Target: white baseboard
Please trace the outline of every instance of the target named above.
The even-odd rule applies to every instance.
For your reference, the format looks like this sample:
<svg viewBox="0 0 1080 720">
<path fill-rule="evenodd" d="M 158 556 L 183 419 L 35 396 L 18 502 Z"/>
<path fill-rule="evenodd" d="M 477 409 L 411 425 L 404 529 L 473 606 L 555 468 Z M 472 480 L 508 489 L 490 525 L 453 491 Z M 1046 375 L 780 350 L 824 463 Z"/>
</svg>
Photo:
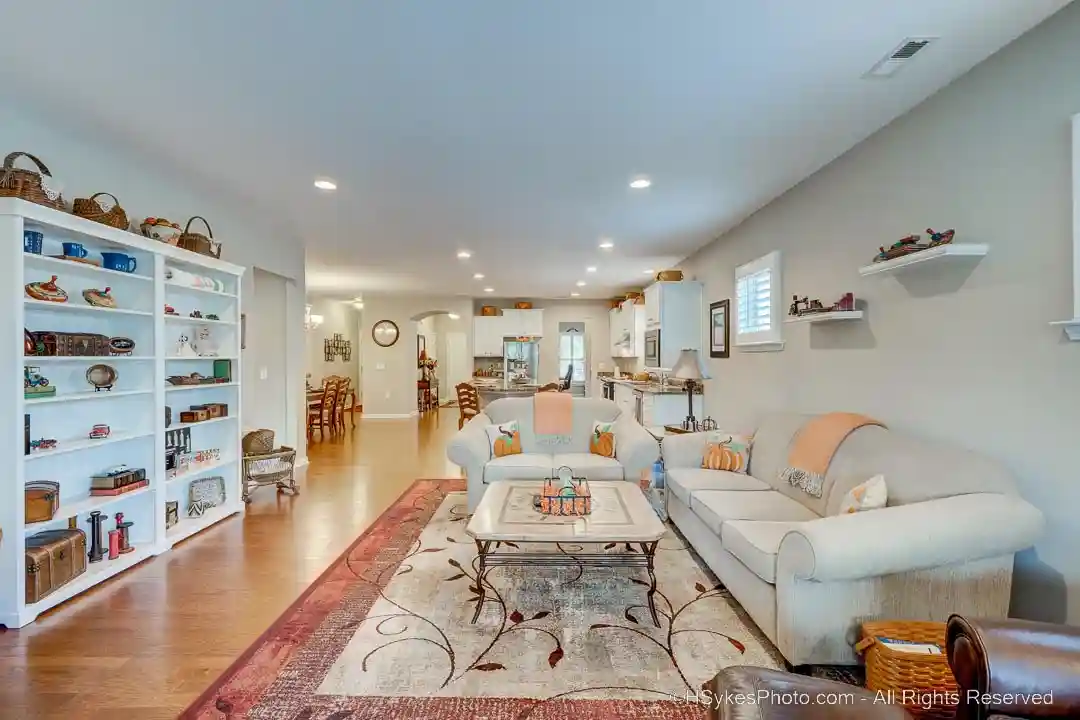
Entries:
<svg viewBox="0 0 1080 720">
<path fill-rule="evenodd" d="M 361 419 L 369 420 L 387 420 L 410 419 L 418 415 L 417 411 L 412 413 L 400 414 L 381 414 L 361 413 Z"/>
<path fill-rule="evenodd" d="M 309 457 L 305 456 L 299 460 L 294 464 L 294 469 L 302 468 L 309 465 Z"/>
</svg>

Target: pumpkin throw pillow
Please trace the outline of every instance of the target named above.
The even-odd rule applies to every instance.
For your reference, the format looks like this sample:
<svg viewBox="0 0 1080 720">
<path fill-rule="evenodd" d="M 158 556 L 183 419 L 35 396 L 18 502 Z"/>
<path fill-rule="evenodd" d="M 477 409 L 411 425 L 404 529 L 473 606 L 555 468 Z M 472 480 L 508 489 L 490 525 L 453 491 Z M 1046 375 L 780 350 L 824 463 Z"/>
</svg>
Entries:
<svg viewBox="0 0 1080 720">
<path fill-rule="evenodd" d="M 879 474 L 851 489 L 842 500 L 837 514 L 847 514 L 887 507 L 887 487 L 884 476 Z"/>
<path fill-rule="evenodd" d="M 592 433 L 590 437 L 589 448 L 590 453 L 610 458 L 615 458 L 615 445 L 614 422 L 594 422 Z"/>
<path fill-rule="evenodd" d="M 752 438 L 741 434 L 720 432 L 709 434 L 701 467 L 705 469 L 720 470 L 746 474 L 748 466 L 751 442 Z"/>
<path fill-rule="evenodd" d="M 501 424 L 485 426 L 491 449 L 492 456 L 496 458 L 522 453 L 521 441 L 518 423 L 516 420 Z"/>
</svg>

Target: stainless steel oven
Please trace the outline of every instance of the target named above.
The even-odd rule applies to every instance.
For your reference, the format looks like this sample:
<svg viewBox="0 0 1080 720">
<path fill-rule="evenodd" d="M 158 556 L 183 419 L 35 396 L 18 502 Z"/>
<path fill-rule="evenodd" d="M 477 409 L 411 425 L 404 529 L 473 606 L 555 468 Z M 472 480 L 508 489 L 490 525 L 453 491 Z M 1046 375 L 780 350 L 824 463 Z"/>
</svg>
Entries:
<svg viewBox="0 0 1080 720">
<path fill-rule="evenodd" d="M 661 367 L 660 362 L 660 329 L 645 331 L 644 350 L 644 361 L 645 367 L 656 368 Z"/>
</svg>

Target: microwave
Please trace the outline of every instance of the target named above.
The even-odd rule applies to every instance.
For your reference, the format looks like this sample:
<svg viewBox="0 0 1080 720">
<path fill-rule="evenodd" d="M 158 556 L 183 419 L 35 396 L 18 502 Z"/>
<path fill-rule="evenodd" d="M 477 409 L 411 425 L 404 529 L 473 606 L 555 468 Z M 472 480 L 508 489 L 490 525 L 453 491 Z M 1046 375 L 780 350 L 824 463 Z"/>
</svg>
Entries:
<svg viewBox="0 0 1080 720">
<path fill-rule="evenodd" d="M 660 329 L 645 331 L 644 342 L 644 363 L 645 367 L 660 368 Z"/>
</svg>

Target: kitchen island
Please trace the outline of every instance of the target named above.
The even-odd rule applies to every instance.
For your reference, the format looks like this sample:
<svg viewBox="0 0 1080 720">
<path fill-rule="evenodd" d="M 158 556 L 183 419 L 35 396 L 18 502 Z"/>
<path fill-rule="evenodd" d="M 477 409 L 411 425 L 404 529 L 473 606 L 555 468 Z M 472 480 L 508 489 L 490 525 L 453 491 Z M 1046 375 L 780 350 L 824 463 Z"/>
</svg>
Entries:
<svg viewBox="0 0 1080 720">
<path fill-rule="evenodd" d="M 480 400 L 481 410 L 491 401 L 505 397 L 526 397 L 534 395 L 542 385 L 532 382 L 515 382 L 500 378 L 493 378 L 473 377 L 473 384 L 477 389 Z"/>
<path fill-rule="evenodd" d="M 674 383 L 666 384 L 654 381 L 635 381 L 626 379 L 602 378 L 602 382 L 612 383 L 613 389 L 613 400 L 623 412 L 627 413 L 643 425 L 647 426 L 671 424 L 676 425 L 682 422 L 689 411 L 685 388 Z M 695 389 L 693 400 L 694 414 L 699 421 L 705 417 L 701 383 Z"/>
</svg>

